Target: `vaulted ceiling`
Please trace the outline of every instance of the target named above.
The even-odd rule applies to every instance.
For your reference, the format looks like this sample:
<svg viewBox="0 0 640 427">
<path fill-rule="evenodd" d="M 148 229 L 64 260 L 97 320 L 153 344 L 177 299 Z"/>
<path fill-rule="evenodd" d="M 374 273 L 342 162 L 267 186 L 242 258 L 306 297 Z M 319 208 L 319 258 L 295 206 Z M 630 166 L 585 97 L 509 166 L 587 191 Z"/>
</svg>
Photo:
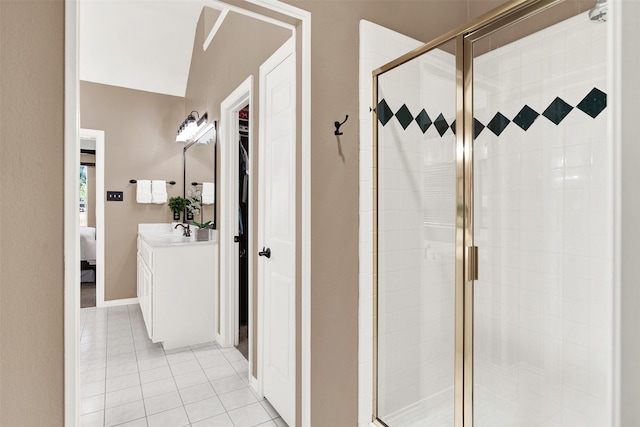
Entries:
<svg viewBox="0 0 640 427">
<path fill-rule="evenodd" d="M 188 77 L 196 25 L 206 0 L 81 0 L 80 5 L 79 44 L 79 71 L 81 80 L 177 96 L 184 96 Z"/>
</svg>

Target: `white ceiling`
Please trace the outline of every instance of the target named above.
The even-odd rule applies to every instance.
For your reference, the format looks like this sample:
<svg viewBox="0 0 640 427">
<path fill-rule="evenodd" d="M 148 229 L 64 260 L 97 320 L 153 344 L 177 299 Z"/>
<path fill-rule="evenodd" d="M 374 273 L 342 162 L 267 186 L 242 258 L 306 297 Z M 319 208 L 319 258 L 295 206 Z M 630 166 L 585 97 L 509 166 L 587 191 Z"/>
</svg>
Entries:
<svg viewBox="0 0 640 427">
<path fill-rule="evenodd" d="M 196 26 L 203 6 L 206 0 L 80 0 L 79 46 L 79 71 L 81 80 L 183 97 L 185 93 L 191 59 Z"/>
</svg>

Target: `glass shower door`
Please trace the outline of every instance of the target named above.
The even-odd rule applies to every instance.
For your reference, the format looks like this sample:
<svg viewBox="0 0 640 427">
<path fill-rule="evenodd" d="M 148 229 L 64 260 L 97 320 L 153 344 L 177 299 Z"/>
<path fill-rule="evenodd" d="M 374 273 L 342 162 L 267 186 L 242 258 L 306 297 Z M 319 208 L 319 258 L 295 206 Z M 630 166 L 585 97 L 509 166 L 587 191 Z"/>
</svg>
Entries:
<svg viewBox="0 0 640 427">
<path fill-rule="evenodd" d="M 374 332 L 375 372 L 375 422 L 389 427 L 453 427 L 454 421 L 455 289 L 456 237 L 456 75 L 455 42 L 448 42 L 379 76 L 377 90 L 377 229 L 377 290 L 374 294 L 375 320 Z"/>
<path fill-rule="evenodd" d="M 533 427 L 562 426 L 599 427 L 611 425 L 611 374 L 612 240 L 611 146 L 607 143 L 606 76 L 606 24 L 591 22 L 586 12 L 566 18 L 554 8 L 528 18 L 514 26 L 501 28 L 473 42 L 473 114 L 476 125 L 473 155 L 474 244 L 479 248 L 478 279 L 473 286 L 474 298 L 473 414 L 475 427 Z"/>
</svg>

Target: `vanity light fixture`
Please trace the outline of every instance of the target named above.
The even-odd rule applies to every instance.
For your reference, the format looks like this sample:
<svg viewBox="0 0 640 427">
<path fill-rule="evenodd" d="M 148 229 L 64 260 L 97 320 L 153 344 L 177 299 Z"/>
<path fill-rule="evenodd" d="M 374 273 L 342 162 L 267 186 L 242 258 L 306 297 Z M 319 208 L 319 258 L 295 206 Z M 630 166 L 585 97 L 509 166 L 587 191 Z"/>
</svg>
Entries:
<svg viewBox="0 0 640 427">
<path fill-rule="evenodd" d="M 180 126 L 177 133 L 176 138 L 176 143 L 185 143 L 193 139 L 203 129 L 207 122 L 208 118 L 207 112 L 200 117 L 199 113 L 194 110 L 187 117 Z M 195 117 L 198 116 L 198 119 Z"/>
</svg>

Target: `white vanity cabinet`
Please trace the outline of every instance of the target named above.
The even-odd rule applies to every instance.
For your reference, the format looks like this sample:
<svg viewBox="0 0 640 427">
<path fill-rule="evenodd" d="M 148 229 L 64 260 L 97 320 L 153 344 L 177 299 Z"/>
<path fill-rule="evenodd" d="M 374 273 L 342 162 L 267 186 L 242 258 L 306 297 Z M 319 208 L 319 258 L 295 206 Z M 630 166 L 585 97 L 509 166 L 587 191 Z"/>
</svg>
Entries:
<svg viewBox="0 0 640 427">
<path fill-rule="evenodd" d="M 144 242 L 141 238 L 138 238 L 137 269 L 137 295 L 149 337 L 153 337 L 153 321 L 152 300 L 151 296 L 153 291 L 153 276 L 151 271 L 152 259 L 152 252 L 150 246 Z"/>
<path fill-rule="evenodd" d="M 139 233 L 138 238 L 137 269 L 137 291 L 140 306 L 150 339 L 154 342 L 162 342 L 165 349 L 171 349 L 213 341 L 215 337 L 215 313 L 216 309 L 215 294 L 217 275 L 217 242 L 213 241 L 204 242 L 184 241 L 178 238 L 159 238 L 150 234 Z"/>
</svg>

